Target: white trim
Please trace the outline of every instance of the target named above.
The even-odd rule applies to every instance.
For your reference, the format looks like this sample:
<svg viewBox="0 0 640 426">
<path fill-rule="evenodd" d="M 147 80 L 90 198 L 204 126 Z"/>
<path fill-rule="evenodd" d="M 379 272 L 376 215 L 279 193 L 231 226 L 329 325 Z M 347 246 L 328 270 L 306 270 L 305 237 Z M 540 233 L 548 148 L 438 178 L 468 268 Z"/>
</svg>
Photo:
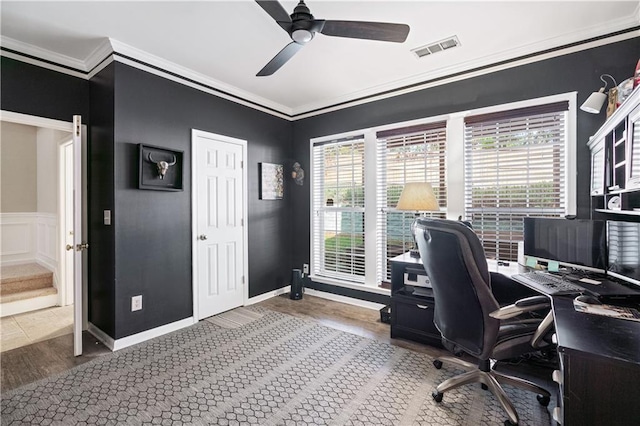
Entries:
<svg viewBox="0 0 640 426">
<path fill-rule="evenodd" d="M 305 289 L 305 294 L 330 300 L 339 302 L 370 309 L 375 310 L 379 310 L 385 306 L 385 305 L 377 303 L 354 298 L 349 297 L 327 292 L 311 289 Z"/>
<path fill-rule="evenodd" d="M 87 57 L 84 62 L 84 70 L 90 72 L 89 77 L 90 79 L 97 71 L 94 69 L 106 58 L 114 52 L 110 38 L 106 38 L 103 42 L 98 45 Z"/>
<path fill-rule="evenodd" d="M 290 285 L 284 287 L 265 293 L 253 297 L 246 300 L 245 306 L 251 305 L 282 295 L 290 292 Z"/>
<path fill-rule="evenodd" d="M 87 76 L 87 79 L 91 79 L 105 68 L 115 60 L 113 54 L 109 56 L 104 58 L 104 60 L 91 70 Z"/>
<path fill-rule="evenodd" d="M 248 141 L 195 129 L 191 130 L 191 168 L 192 172 L 191 179 L 192 185 L 191 200 L 192 222 L 192 282 L 193 304 L 193 316 L 196 320 L 200 320 L 199 311 L 199 288 L 197 279 L 198 275 L 198 243 L 197 216 L 198 212 L 197 205 L 197 182 L 198 174 L 196 156 L 196 141 L 198 137 L 213 139 L 224 142 L 242 146 L 242 170 L 243 182 L 242 195 L 243 199 L 242 213 L 243 265 L 243 274 L 244 278 L 243 283 L 244 290 L 243 299 L 243 304 L 247 304 L 249 297 L 248 240 Z"/>
<path fill-rule="evenodd" d="M 42 296 L 11 302 L 5 302 L 0 305 L 0 317 L 5 317 L 9 316 L 51 307 L 58 305 L 58 294 L 52 294 L 50 295 Z"/>
<path fill-rule="evenodd" d="M 100 341 L 108 348 L 112 351 L 114 350 L 115 341 L 110 336 L 90 322 L 88 324 L 87 331 L 90 333 Z"/>
<path fill-rule="evenodd" d="M 55 52 L 45 49 L 20 41 L 11 38 L 6 36 L 0 36 L 0 43 L 3 47 L 39 58 L 43 60 L 53 62 L 57 64 L 72 68 L 79 71 L 87 71 L 86 64 L 86 60 L 78 59 Z M 68 70 L 67 68 L 62 68 Z"/>
<path fill-rule="evenodd" d="M 396 84 L 395 89 L 391 86 L 380 86 L 356 93 L 352 93 L 341 98 L 334 98 L 329 102 L 325 101 L 321 103 L 304 105 L 294 110 L 290 120 L 295 121 L 344 109 L 419 91 L 452 83 L 488 74 L 570 54 L 622 41 L 640 36 L 640 30 L 630 32 L 583 44 L 546 53 L 499 65 L 477 63 L 469 62 L 465 68 L 448 69 L 438 74 L 421 74 L 410 79 L 402 80 L 402 84 Z M 477 71 L 464 71 L 481 66 L 487 67 Z M 447 76 L 457 72 L 464 74 L 451 77 Z M 357 97 L 366 97 L 366 99 L 349 101 Z M 384 91 L 392 92 L 376 95 L 376 93 Z M 427 80 L 442 79 L 437 81 L 429 81 Z M 402 89 L 403 86 L 413 86 Z"/>
<path fill-rule="evenodd" d="M 4 121 L 9 122 L 37 127 L 41 127 L 69 132 L 73 132 L 73 124 L 69 122 L 34 116 L 25 114 L 2 110 L 0 110 L 0 121 Z"/>
<path fill-rule="evenodd" d="M 639 25 L 640 6 L 630 17 L 623 18 L 615 22 L 615 27 L 608 25 L 604 28 L 599 26 L 532 45 L 442 69 L 416 75 L 384 85 L 376 86 L 339 97 L 293 108 L 285 106 L 234 87 L 120 42 L 114 39 L 108 39 L 102 43 L 83 61 L 61 55 L 4 37 L 0 37 L 0 44 L 24 54 L 51 60 L 58 63 L 71 66 L 84 72 L 72 70 L 46 62 L 5 51 L 0 51 L 0 55 L 84 79 L 92 78 L 99 70 L 92 69 L 110 52 L 119 53 L 148 63 L 152 67 L 124 58 L 115 57 L 117 61 L 210 94 L 289 121 L 295 121 L 331 112 L 398 96 L 536 62 L 618 42 L 640 36 L 640 30 L 633 31 L 541 54 L 534 53 L 600 35 L 595 30 L 613 32 Z M 491 65 L 493 63 L 529 54 L 534 56 L 499 65 Z M 114 59 L 112 54 L 111 60 L 102 62 L 101 69 Z M 478 67 L 487 67 L 473 72 L 464 71 Z M 454 73 L 464 73 L 454 77 L 446 77 Z M 427 80 L 441 79 L 433 83 Z M 227 96 L 217 90 L 231 94 Z M 367 99 L 354 100 L 363 96 Z M 153 67 L 159 67 L 167 72 L 159 70 Z M 387 91 L 391 93 L 375 94 Z M 184 79 L 192 79 L 194 83 Z"/>
<path fill-rule="evenodd" d="M 177 321 L 148 330 L 119 339 L 115 340 L 93 324 L 89 322 L 88 331 L 93 335 L 112 351 L 117 351 L 164 335 L 193 325 L 198 322 L 192 317 L 189 317 L 182 320 Z"/>
</svg>

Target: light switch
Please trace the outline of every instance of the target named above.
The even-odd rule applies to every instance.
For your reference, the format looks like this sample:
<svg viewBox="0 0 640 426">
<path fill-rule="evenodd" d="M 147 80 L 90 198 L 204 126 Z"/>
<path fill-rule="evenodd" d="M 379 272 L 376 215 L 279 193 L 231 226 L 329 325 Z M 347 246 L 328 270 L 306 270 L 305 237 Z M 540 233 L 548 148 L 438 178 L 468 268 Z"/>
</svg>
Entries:
<svg viewBox="0 0 640 426">
<path fill-rule="evenodd" d="M 111 225 L 111 211 L 109 210 L 104 210 L 103 215 L 103 219 L 104 225 Z"/>
</svg>

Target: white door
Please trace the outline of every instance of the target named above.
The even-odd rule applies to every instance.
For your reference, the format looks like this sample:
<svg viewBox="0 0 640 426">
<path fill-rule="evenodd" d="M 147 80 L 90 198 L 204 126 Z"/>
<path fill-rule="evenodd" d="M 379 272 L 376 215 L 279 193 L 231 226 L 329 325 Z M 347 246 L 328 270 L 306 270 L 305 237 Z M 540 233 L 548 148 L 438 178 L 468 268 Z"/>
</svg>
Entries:
<svg viewBox="0 0 640 426">
<path fill-rule="evenodd" d="M 83 215 L 82 180 L 82 129 L 81 116 L 73 116 L 73 155 L 74 159 L 73 164 L 73 245 L 72 249 L 74 254 L 73 277 L 74 275 L 74 325 L 73 329 L 74 339 L 74 356 L 82 355 L 83 304 L 83 251 L 87 249 L 88 245 L 83 240 L 83 226 L 82 219 Z"/>
<path fill-rule="evenodd" d="M 230 138 L 194 130 L 192 146 L 194 176 L 193 180 L 194 230 L 195 245 L 194 250 L 194 314 L 197 320 L 243 305 L 244 301 L 246 275 L 244 218 L 245 194 L 245 174 L 243 168 L 243 160 L 246 153 L 246 142 Z"/>
<path fill-rule="evenodd" d="M 74 206 L 73 188 L 74 180 L 74 152 L 73 140 L 68 143 L 63 145 L 61 151 L 61 175 L 62 180 L 61 203 L 63 203 L 62 210 L 62 231 L 63 245 L 66 247 L 74 247 L 74 214 L 73 216 Z M 62 306 L 73 304 L 75 290 L 74 283 L 74 263 L 75 251 L 69 250 L 65 250 L 61 267 L 64 292 L 62 299 Z"/>
</svg>

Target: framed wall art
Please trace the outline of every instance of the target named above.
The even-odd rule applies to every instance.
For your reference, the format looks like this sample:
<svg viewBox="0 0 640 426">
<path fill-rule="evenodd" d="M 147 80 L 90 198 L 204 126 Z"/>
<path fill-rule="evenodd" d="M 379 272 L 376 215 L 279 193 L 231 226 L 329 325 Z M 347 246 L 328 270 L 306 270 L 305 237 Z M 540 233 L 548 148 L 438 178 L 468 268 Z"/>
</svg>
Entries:
<svg viewBox="0 0 640 426">
<path fill-rule="evenodd" d="M 283 192 L 284 182 L 283 178 L 284 174 L 284 168 L 282 164 L 264 163 L 259 163 L 260 181 L 260 199 L 265 200 L 274 200 L 283 199 Z"/>
<path fill-rule="evenodd" d="M 179 151 L 150 145 L 139 144 L 139 183 L 138 188 L 142 189 L 168 191 L 183 191 L 183 151 Z"/>
</svg>

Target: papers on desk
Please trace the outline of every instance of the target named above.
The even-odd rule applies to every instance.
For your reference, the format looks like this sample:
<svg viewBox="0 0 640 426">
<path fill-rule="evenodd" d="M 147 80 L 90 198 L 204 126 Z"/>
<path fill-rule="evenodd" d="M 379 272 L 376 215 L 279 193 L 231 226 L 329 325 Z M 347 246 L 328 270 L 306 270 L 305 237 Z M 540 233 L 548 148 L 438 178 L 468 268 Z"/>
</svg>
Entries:
<svg viewBox="0 0 640 426">
<path fill-rule="evenodd" d="M 636 321 L 640 322 L 640 313 L 637 309 L 605 304 L 589 304 L 574 299 L 573 304 L 576 311 L 585 313 L 611 317 L 621 319 Z"/>
</svg>

